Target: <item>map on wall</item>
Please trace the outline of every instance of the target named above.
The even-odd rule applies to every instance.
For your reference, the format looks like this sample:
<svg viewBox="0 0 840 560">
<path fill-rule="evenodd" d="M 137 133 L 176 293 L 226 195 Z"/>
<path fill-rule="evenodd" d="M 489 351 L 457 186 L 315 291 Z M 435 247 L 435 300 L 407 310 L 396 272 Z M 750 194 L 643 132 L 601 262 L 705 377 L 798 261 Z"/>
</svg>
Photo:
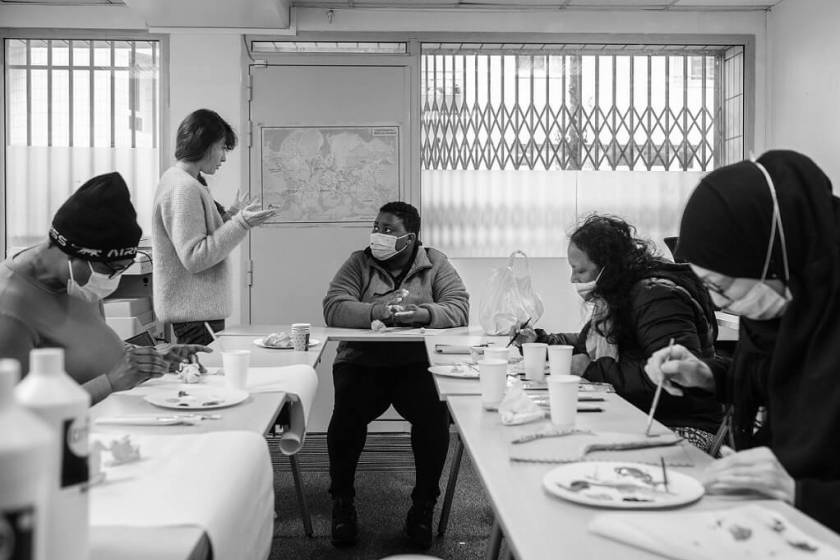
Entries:
<svg viewBox="0 0 840 560">
<path fill-rule="evenodd" d="M 277 211 L 272 223 L 366 222 L 373 221 L 382 203 L 400 199 L 399 138 L 399 126 L 364 127 L 360 126 L 341 127 L 264 127 L 261 134 L 262 152 L 262 191 L 264 205 Z"/>
</svg>

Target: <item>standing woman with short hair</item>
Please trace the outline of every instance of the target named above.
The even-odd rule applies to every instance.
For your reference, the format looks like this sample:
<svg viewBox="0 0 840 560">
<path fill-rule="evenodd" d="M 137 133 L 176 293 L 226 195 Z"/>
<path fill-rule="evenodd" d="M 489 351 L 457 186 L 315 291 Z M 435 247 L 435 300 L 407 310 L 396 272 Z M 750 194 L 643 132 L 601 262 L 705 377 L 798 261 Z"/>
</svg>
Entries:
<svg viewBox="0 0 840 560">
<path fill-rule="evenodd" d="M 179 343 L 209 344 L 212 340 L 204 325 L 207 321 L 214 331 L 223 330 L 225 318 L 231 314 L 230 278 L 227 257 L 236 246 L 244 240 L 250 228 L 260 225 L 275 214 L 273 210 L 262 210 L 259 200 L 251 201 L 239 196 L 235 204 L 227 210 L 214 200 L 203 176 L 215 173 L 226 159 L 226 153 L 236 146 L 237 138 L 232 128 L 213 110 L 199 109 L 186 117 L 179 126 L 176 139 L 175 164 L 162 175 L 155 198 L 152 229 L 154 273 L 154 306 L 158 319 L 171 323 Z"/>
</svg>

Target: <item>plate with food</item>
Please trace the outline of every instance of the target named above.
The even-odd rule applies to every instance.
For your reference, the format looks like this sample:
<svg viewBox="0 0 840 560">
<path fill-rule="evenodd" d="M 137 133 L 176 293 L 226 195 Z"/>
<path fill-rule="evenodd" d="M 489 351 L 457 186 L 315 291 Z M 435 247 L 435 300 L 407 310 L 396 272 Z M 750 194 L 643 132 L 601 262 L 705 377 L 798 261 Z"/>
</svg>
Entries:
<svg viewBox="0 0 840 560">
<path fill-rule="evenodd" d="M 453 364 L 451 365 L 438 365 L 429 367 L 428 370 L 435 375 L 460 378 L 475 379 L 479 379 L 479 373 L 476 366 L 469 364 Z"/>
<path fill-rule="evenodd" d="M 155 406 L 169 409 L 186 410 L 197 410 L 221 408 L 233 406 L 242 402 L 249 397 L 248 391 L 223 387 L 217 387 L 206 385 L 185 384 L 174 386 L 160 386 L 144 396 L 144 400 Z"/>
<path fill-rule="evenodd" d="M 543 479 L 543 487 L 551 494 L 569 501 L 596 507 L 620 509 L 652 509 L 667 508 L 689 504 L 698 500 L 704 495 L 704 489 L 700 482 L 692 477 L 665 467 L 628 462 L 582 461 L 560 466 L 548 472 Z"/>
<path fill-rule="evenodd" d="M 284 332 L 272 333 L 264 337 L 257 338 L 252 342 L 257 346 L 263 348 L 271 349 L 292 350 L 293 348 L 292 342 L 290 336 Z M 309 347 L 315 346 L 320 344 L 320 340 L 315 338 L 309 338 Z"/>
</svg>

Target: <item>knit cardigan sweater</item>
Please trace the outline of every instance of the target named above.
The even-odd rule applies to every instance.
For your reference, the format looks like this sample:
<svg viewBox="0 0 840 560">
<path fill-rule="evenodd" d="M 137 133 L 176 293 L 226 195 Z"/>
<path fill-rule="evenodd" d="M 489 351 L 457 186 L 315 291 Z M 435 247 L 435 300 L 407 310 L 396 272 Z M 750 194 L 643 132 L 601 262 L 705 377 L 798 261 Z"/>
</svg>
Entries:
<svg viewBox="0 0 840 560">
<path fill-rule="evenodd" d="M 230 273 L 227 261 L 228 254 L 246 237 L 249 227 L 240 213 L 225 221 L 219 212 L 208 188 L 182 169 L 174 165 L 162 175 L 155 197 L 152 226 L 153 258 L 153 289 L 155 313 L 160 320 L 173 323 L 224 319 L 230 315 L 232 306 L 231 298 Z"/>
</svg>

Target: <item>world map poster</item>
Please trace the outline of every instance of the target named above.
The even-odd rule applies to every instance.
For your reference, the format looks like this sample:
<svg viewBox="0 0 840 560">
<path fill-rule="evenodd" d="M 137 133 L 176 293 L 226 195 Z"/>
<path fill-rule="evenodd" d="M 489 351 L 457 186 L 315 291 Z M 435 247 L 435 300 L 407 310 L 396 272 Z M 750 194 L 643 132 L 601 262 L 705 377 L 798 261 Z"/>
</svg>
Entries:
<svg viewBox="0 0 840 560">
<path fill-rule="evenodd" d="M 400 198 L 399 126 L 379 126 L 375 127 L 347 126 L 343 127 L 264 127 L 261 131 L 262 161 L 262 193 L 264 205 L 277 211 L 272 223 L 336 223 L 372 221 L 383 204 Z"/>
</svg>

